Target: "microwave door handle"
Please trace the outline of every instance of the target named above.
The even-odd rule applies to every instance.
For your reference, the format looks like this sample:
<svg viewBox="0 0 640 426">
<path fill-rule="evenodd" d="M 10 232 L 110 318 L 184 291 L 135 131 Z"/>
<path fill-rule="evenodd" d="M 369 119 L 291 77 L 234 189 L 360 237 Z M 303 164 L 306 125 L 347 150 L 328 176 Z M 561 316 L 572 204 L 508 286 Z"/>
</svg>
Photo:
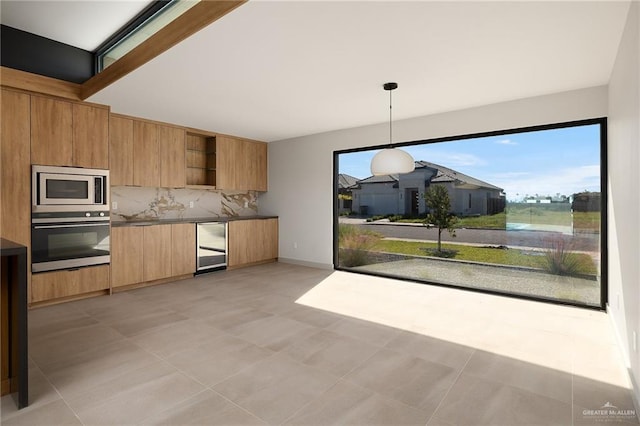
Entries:
<svg viewBox="0 0 640 426">
<path fill-rule="evenodd" d="M 86 227 L 105 226 L 109 226 L 109 224 L 107 223 L 98 223 L 94 224 L 76 224 L 54 225 L 37 225 L 33 226 L 33 229 L 44 229 L 65 228 L 71 228 Z"/>
</svg>

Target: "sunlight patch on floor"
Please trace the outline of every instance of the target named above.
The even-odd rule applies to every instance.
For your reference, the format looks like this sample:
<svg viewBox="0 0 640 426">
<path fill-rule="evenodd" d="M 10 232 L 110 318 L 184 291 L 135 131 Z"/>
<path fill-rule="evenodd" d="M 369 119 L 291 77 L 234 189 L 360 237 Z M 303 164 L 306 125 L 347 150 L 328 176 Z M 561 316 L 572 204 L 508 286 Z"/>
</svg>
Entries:
<svg viewBox="0 0 640 426">
<path fill-rule="evenodd" d="M 625 388 L 630 386 L 608 317 L 604 312 L 516 299 L 340 271 L 336 271 L 297 300 L 300 304 L 432 337 L 578 375 Z"/>
</svg>

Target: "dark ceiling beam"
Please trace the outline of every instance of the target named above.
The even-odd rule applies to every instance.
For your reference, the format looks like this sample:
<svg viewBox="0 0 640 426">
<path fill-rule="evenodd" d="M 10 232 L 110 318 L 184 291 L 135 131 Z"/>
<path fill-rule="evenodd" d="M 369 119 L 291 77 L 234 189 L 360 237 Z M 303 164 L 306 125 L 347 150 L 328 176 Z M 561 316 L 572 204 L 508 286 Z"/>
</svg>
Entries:
<svg viewBox="0 0 640 426">
<path fill-rule="evenodd" d="M 98 74 L 89 79 L 81 85 L 80 97 L 84 100 L 118 80 L 167 50 L 173 46 L 247 2 L 247 0 L 221 1 L 212 0 L 202 0 L 197 4 L 155 34 Z"/>
</svg>

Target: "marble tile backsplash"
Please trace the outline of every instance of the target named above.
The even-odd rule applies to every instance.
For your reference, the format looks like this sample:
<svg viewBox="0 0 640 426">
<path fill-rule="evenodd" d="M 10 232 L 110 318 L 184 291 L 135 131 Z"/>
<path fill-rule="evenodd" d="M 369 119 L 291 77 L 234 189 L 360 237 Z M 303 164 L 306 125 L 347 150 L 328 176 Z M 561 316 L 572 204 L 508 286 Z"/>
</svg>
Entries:
<svg viewBox="0 0 640 426">
<path fill-rule="evenodd" d="M 251 216 L 257 214 L 257 191 L 247 191 L 229 192 L 217 190 L 161 188 L 145 187 L 116 186 L 111 188 L 111 221 L 157 220 L 164 219 L 183 219 L 207 217 L 224 217 Z M 189 206 L 193 203 L 193 207 Z"/>
</svg>

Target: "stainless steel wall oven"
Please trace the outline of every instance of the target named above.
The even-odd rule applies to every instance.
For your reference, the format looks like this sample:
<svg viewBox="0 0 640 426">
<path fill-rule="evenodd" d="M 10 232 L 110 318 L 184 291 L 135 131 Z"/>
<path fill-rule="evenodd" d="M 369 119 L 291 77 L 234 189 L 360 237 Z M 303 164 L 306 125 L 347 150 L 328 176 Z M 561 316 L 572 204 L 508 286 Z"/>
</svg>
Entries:
<svg viewBox="0 0 640 426">
<path fill-rule="evenodd" d="M 36 273 L 64 269 L 71 269 L 86 266 L 105 264 L 110 263 L 110 229 L 108 203 L 108 170 L 103 170 L 45 166 L 33 166 L 32 173 L 33 180 L 32 185 L 33 192 L 31 238 L 32 244 L 32 272 Z"/>
</svg>

